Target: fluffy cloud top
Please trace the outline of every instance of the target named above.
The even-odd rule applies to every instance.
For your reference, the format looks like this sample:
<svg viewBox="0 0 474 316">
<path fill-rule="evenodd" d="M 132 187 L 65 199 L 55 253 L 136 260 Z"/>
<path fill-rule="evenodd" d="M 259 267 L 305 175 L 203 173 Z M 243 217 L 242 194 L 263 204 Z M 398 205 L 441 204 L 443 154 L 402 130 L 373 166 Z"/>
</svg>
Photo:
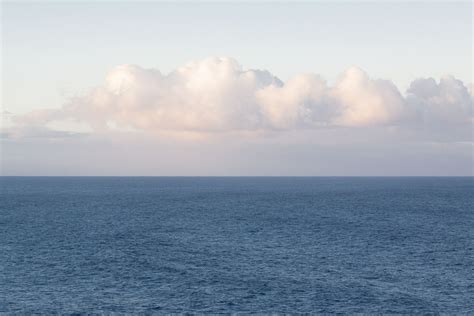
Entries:
<svg viewBox="0 0 474 316">
<path fill-rule="evenodd" d="M 206 132 L 305 129 L 328 127 L 411 126 L 471 126 L 473 119 L 473 96 L 472 85 L 468 88 L 460 81 L 448 76 L 444 77 L 438 82 L 431 78 L 414 80 L 406 93 L 402 95 L 392 81 L 371 79 L 363 70 L 353 67 L 342 73 L 336 83 L 331 86 L 319 76 L 312 74 L 299 75 L 284 83 L 268 71 L 254 70 L 245 70 L 232 58 L 209 58 L 204 60 L 192 62 L 166 75 L 155 69 L 146 69 L 133 65 L 122 65 L 115 68 L 108 74 L 103 85 L 96 88 L 88 94 L 74 99 L 60 109 L 39 110 L 16 118 L 15 122 L 20 125 L 44 125 L 52 121 L 75 120 L 82 122 L 97 130 L 113 127 L 152 131 L 166 130 Z"/>
</svg>

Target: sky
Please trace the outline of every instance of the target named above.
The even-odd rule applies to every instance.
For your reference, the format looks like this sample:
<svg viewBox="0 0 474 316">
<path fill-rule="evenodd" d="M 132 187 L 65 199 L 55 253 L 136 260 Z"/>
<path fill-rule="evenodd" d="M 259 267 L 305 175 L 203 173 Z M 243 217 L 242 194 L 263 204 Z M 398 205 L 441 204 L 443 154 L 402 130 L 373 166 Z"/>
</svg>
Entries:
<svg viewBox="0 0 474 316">
<path fill-rule="evenodd" d="M 245 2 L 37 2 L 2 2 L 2 77 L 1 174 L 12 175 L 329 175 L 473 175 L 472 102 L 472 2 Z"/>
</svg>

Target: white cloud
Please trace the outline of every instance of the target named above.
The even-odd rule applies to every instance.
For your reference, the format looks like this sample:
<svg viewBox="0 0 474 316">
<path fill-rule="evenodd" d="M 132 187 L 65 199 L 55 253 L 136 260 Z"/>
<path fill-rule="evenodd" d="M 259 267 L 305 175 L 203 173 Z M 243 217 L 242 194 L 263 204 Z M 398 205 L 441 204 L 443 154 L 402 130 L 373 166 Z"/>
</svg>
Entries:
<svg viewBox="0 0 474 316">
<path fill-rule="evenodd" d="M 234 131 L 287 130 L 334 127 L 404 126 L 455 126 L 472 124 L 472 85 L 468 88 L 460 81 L 452 77 L 443 77 L 438 83 L 432 78 L 414 80 L 404 97 L 390 80 L 371 79 L 363 70 L 353 67 L 344 72 L 333 86 L 329 86 L 321 77 L 313 74 L 298 75 L 284 83 L 268 71 L 254 70 L 245 70 L 232 58 L 209 58 L 199 61 L 194 61 L 166 75 L 157 70 L 131 65 L 117 66 L 108 74 L 103 85 L 96 88 L 88 94 L 74 99 L 59 110 L 49 109 L 35 111 L 15 118 L 16 124 L 27 126 L 41 126 L 51 122 L 73 119 L 88 125 L 97 131 L 112 127 L 148 131 L 225 132 Z"/>
<path fill-rule="evenodd" d="M 352 67 L 344 73 L 334 87 L 330 92 L 334 99 L 334 103 L 341 107 L 340 115 L 334 119 L 334 123 L 338 125 L 349 126 L 364 126 L 390 124 L 396 123 L 404 114 L 404 101 L 402 96 L 398 90 L 392 82 L 385 80 L 371 80 L 365 72 L 358 68 Z"/>
<path fill-rule="evenodd" d="M 437 83 L 433 78 L 423 79 L 419 79 L 412 82 L 408 90 L 407 104 L 412 107 L 417 111 L 419 117 L 426 123 L 442 124 L 453 123 L 459 124 L 472 122 L 473 114 L 473 106 L 472 83 L 468 88 L 460 81 L 451 76 L 445 76 Z"/>
</svg>

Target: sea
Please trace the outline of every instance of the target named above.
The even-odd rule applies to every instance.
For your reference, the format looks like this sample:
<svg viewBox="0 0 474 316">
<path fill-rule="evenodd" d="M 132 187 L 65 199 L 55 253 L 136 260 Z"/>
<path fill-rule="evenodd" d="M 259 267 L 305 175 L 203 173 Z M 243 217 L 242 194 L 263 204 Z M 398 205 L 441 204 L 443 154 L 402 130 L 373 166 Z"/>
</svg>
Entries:
<svg viewBox="0 0 474 316">
<path fill-rule="evenodd" d="M 324 314 L 328 313 L 351 314 L 474 314 L 474 178 L 470 177 L 0 177 L 0 314 L 243 314 Z"/>
</svg>

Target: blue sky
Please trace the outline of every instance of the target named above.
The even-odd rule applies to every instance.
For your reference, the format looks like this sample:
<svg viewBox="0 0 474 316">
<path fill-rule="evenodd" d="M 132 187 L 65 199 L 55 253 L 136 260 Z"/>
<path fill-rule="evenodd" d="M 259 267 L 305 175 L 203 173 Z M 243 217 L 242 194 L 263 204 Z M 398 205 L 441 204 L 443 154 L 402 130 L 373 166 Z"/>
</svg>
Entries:
<svg viewBox="0 0 474 316">
<path fill-rule="evenodd" d="M 2 118 L 0 126 L 0 174 L 11 175 L 404 175 L 473 175 L 473 166 L 472 2 L 316 2 L 139 2 L 21 1 L 2 3 Z"/>
<path fill-rule="evenodd" d="M 310 72 L 319 74 L 332 81 L 349 66 L 357 65 L 376 78 L 391 79 L 403 92 L 413 79 L 420 77 L 439 77 L 449 73 L 466 82 L 472 82 L 472 3 L 426 3 L 398 2 L 377 4 L 373 3 L 337 3 L 323 2 L 294 4 L 289 2 L 252 4 L 248 3 L 190 3 L 66 2 L 2 3 L 3 11 L 3 44 L 4 108 L 11 112 L 22 112 L 41 107 L 59 107 L 66 99 L 101 83 L 106 73 L 115 66 L 124 63 L 156 68 L 166 73 L 189 61 L 214 56 L 227 56 L 235 58 L 246 68 L 266 69 L 284 80 L 296 74 Z"/>
</svg>

